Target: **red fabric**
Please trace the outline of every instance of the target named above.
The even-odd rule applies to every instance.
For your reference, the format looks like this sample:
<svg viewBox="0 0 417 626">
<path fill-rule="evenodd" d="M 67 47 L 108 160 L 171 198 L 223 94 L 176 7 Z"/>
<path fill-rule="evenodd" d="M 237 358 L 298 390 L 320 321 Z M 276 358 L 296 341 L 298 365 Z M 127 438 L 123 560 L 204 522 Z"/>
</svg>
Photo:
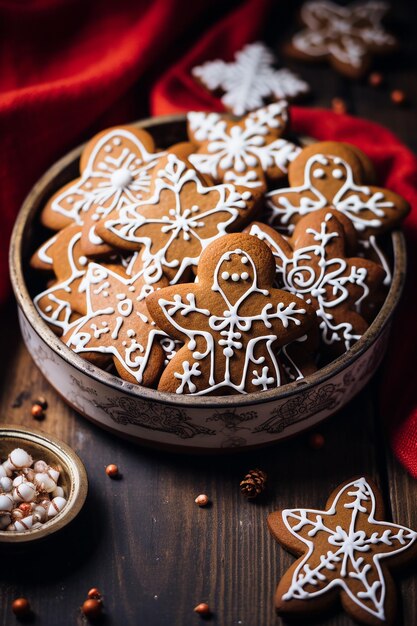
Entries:
<svg viewBox="0 0 417 626">
<path fill-rule="evenodd" d="M 222 110 L 221 104 L 190 78 L 189 70 L 193 65 L 217 57 L 231 60 L 234 52 L 247 42 L 261 36 L 274 0 L 246 0 L 242 2 L 202 0 L 184 4 L 183 0 L 78 0 L 29 0 L 21 2 L 0 0 L 0 22 L 3 27 L 0 39 L 0 55 L 3 61 L 0 76 L 0 200 L 4 226 L 0 232 L 0 300 L 7 296 L 7 242 L 18 207 L 32 184 L 52 162 L 81 140 L 107 125 L 136 119 L 147 114 L 149 105 L 154 115 L 197 109 Z M 392 445 L 397 457 L 412 474 L 417 478 L 417 403 L 415 397 L 414 365 L 417 340 L 417 298 L 415 294 L 417 235 L 417 159 L 387 130 L 370 122 L 321 110 L 294 107 L 292 113 L 294 131 L 319 138 L 353 142 L 373 159 L 383 183 L 407 198 L 414 209 L 407 221 L 410 258 L 407 285 L 401 308 L 397 316 L 386 362 L 382 404 L 384 414 L 388 416 Z"/>
</svg>

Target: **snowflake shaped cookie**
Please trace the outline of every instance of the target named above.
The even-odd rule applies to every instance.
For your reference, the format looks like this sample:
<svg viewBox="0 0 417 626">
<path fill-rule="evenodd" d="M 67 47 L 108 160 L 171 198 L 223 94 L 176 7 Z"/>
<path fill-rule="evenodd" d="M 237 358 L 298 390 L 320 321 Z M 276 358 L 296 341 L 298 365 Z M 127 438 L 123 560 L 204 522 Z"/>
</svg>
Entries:
<svg viewBox="0 0 417 626">
<path fill-rule="evenodd" d="M 211 244 L 201 256 L 196 283 L 171 286 L 150 295 L 147 300 L 148 309 L 157 323 L 168 335 L 184 343 L 162 374 L 158 389 L 179 394 L 216 395 L 262 391 L 278 387 L 282 382 L 280 364 L 276 355 L 279 348 L 305 334 L 314 322 L 314 310 L 297 297 L 272 287 L 274 276 L 274 260 L 267 246 L 255 237 L 245 234 L 231 234 L 223 237 Z"/>
<path fill-rule="evenodd" d="M 263 106 L 267 101 L 287 99 L 294 99 L 309 92 L 309 85 L 287 68 L 275 69 L 276 60 L 272 52 L 261 42 L 255 42 L 247 45 L 235 54 L 235 60 L 229 63 L 219 60 L 209 61 L 192 69 L 192 75 L 210 91 L 215 92 L 222 91 L 221 100 L 226 109 L 235 115 L 239 116 Z"/>
<path fill-rule="evenodd" d="M 359 150 L 348 145 L 334 142 L 320 142 L 304 148 L 289 169 L 289 187 L 272 190 L 267 195 L 267 205 L 269 212 L 268 223 L 280 230 L 291 232 L 296 224 L 303 216 L 325 208 L 337 209 L 351 220 L 360 238 L 365 239 L 395 228 L 411 209 L 405 199 L 390 190 L 366 184 L 366 169 L 364 165 L 367 159 Z"/>
<path fill-rule="evenodd" d="M 153 180 L 154 194 L 146 200 L 138 202 L 111 214 L 107 218 L 98 223 L 97 231 L 101 238 L 116 247 L 129 250 L 142 249 L 141 256 L 149 281 L 157 281 L 164 275 L 173 283 L 186 279 L 192 268 L 196 268 L 202 251 L 213 241 L 231 230 L 237 230 L 250 220 L 262 191 L 254 189 L 247 189 L 231 184 L 211 185 L 202 179 L 194 168 L 186 161 L 174 154 L 170 154 L 160 162 L 159 167 L 155 170 Z"/>
<path fill-rule="evenodd" d="M 276 592 L 276 607 L 279 614 L 293 616 L 307 614 L 330 607 L 339 594 L 344 608 L 354 619 L 373 626 L 380 624 L 393 624 L 395 608 L 395 587 L 388 568 L 398 566 L 417 556 L 417 532 L 397 524 L 382 521 L 384 513 L 381 494 L 371 480 L 362 477 L 344 483 L 331 494 L 325 510 L 303 509 L 289 509 L 273 513 L 268 518 L 268 524 L 273 535 L 285 548 L 300 557 L 281 579 Z"/>
<path fill-rule="evenodd" d="M 294 35 L 286 51 L 293 57 L 304 60 L 328 60 L 333 67 L 341 73 L 350 77 L 355 78 L 362 76 L 368 69 L 373 55 L 388 53 L 396 47 L 396 39 L 383 28 L 381 21 L 389 9 L 389 4 L 379 1 L 355 2 L 347 6 L 341 6 L 328 0 L 313 0 L 302 5 L 301 18 L 307 28 Z"/>
<path fill-rule="evenodd" d="M 157 378 L 163 366 L 165 356 L 159 340 L 167 336 L 155 326 L 146 308 L 145 299 L 155 288 L 167 283 L 162 281 L 152 286 L 148 285 L 144 273 L 140 272 L 132 277 L 124 277 L 109 269 L 95 263 L 90 263 L 81 287 L 86 291 L 87 308 L 86 315 L 64 335 L 63 340 L 75 353 L 98 365 L 112 358 L 119 375 L 130 382 L 152 386 Z"/>
<path fill-rule="evenodd" d="M 128 126 L 109 129 L 102 132 L 89 141 L 80 158 L 80 177 L 66 185 L 52 196 L 43 210 L 41 218 L 45 226 L 57 230 L 73 223 L 83 226 L 83 246 L 85 254 L 96 254 L 104 251 L 100 248 L 101 243 L 94 231 L 94 223 L 112 211 L 146 197 L 151 192 L 151 174 L 159 159 L 164 153 L 156 153 L 152 137 L 145 131 Z"/>
<path fill-rule="evenodd" d="M 233 121 L 215 113 L 191 112 L 187 114 L 189 140 L 198 146 L 196 153 L 189 156 L 189 160 L 201 173 L 210 175 L 215 181 L 233 182 L 247 186 L 278 180 L 286 176 L 289 165 L 300 152 L 300 148 L 283 138 L 288 122 L 288 105 L 284 100 L 259 109 L 237 121 Z"/>
<path fill-rule="evenodd" d="M 246 231 L 260 238 L 270 247 L 275 259 L 278 285 L 283 289 L 300 297 L 315 308 L 319 322 L 322 350 L 331 355 L 341 354 L 352 347 L 368 328 L 368 324 L 361 314 L 361 307 L 366 300 L 371 300 L 383 281 L 384 271 L 379 265 L 363 258 L 346 258 L 347 239 L 343 225 L 331 211 L 325 209 L 306 216 L 297 224 L 292 238 L 288 240 L 266 225 L 254 222 Z"/>
</svg>

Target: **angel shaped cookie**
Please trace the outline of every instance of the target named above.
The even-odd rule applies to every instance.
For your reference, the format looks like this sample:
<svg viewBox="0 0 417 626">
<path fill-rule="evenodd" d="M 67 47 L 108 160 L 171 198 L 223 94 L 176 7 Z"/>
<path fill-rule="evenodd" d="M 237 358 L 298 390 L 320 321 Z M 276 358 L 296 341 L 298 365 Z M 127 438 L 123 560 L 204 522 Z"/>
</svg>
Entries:
<svg viewBox="0 0 417 626">
<path fill-rule="evenodd" d="M 234 182 L 239 181 L 244 185 L 277 181 L 286 176 L 290 162 L 294 160 L 301 149 L 282 137 L 288 126 L 288 105 L 284 100 L 261 108 L 237 120 L 232 120 L 221 115 L 213 113 L 191 112 L 187 114 L 189 140 L 199 147 L 188 159 L 201 172 L 209 175 L 216 181 Z"/>
<path fill-rule="evenodd" d="M 289 187 L 270 191 L 267 195 L 268 223 L 280 230 L 291 232 L 296 224 L 303 216 L 325 208 L 337 209 L 351 220 L 361 239 L 366 239 L 394 228 L 406 216 L 410 209 L 409 205 L 405 199 L 390 190 L 366 184 L 366 156 L 360 154 L 358 149 L 342 143 L 332 142 L 321 142 L 305 147 L 289 168 Z"/>
<path fill-rule="evenodd" d="M 191 276 L 191 269 L 196 268 L 202 251 L 212 242 L 229 231 L 237 230 L 250 221 L 261 195 L 261 191 L 251 190 L 231 184 L 214 185 L 201 176 L 187 161 L 174 154 L 168 154 L 166 158 L 161 160 L 153 175 L 153 183 L 154 193 L 149 198 L 118 210 L 97 224 L 97 231 L 100 237 L 112 246 L 127 250 L 135 250 L 142 249 L 141 256 L 148 278 L 157 281 L 164 275 L 172 284 Z"/>
<path fill-rule="evenodd" d="M 101 365 L 112 358 L 120 376 L 130 382 L 152 386 L 157 378 L 163 366 L 165 353 L 158 340 L 167 336 L 155 326 L 146 308 L 145 299 L 158 286 L 149 286 L 142 271 L 131 277 L 124 277 L 109 269 L 95 263 L 90 263 L 82 287 L 86 293 L 87 310 L 85 316 L 63 336 L 63 341 L 75 352 L 91 362 Z M 158 285 L 166 284 L 163 280 Z"/>
<path fill-rule="evenodd" d="M 301 9 L 301 18 L 305 26 L 303 30 L 295 34 L 286 48 L 286 52 L 292 57 L 308 61 L 317 61 L 328 60 L 332 67 L 341 73 L 352 78 L 358 78 L 364 75 L 369 68 L 373 55 L 390 53 L 397 45 L 395 38 L 385 30 L 381 21 L 388 11 L 389 7 L 388 3 L 377 0 L 362 2 L 354 2 L 345 7 L 328 0 L 312 0 L 304 4 Z"/>
<path fill-rule="evenodd" d="M 298 296 L 314 307 L 319 321 L 322 350 L 331 356 L 339 355 L 349 349 L 362 335 L 369 326 L 361 314 L 361 306 L 367 299 L 372 300 L 373 295 L 377 292 L 384 278 L 384 270 L 377 264 L 363 258 L 347 257 L 348 241 L 342 221 L 338 219 L 338 213 L 325 209 L 306 216 L 298 222 L 291 239 L 286 239 L 273 229 L 261 223 L 254 223 L 246 230 L 251 234 L 257 236 L 269 246 L 275 258 L 278 285 L 283 289 Z"/>
<path fill-rule="evenodd" d="M 171 286 L 149 295 L 147 299 L 148 309 L 158 325 L 172 337 L 184 343 L 162 374 L 158 389 L 179 394 L 216 395 L 262 391 L 277 387 L 282 383 L 280 363 L 276 355 L 280 347 L 304 335 L 315 322 L 314 309 L 297 297 L 272 287 L 275 271 L 275 264 L 269 248 L 255 237 L 247 234 L 231 234 L 218 239 L 204 251 L 199 264 L 196 283 Z"/>
<path fill-rule="evenodd" d="M 276 591 L 275 601 L 277 612 L 287 618 L 313 615 L 328 610 L 340 598 L 343 607 L 354 620 L 373 626 L 391 625 L 395 620 L 396 596 L 395 583 L 389 571 L 417 557 L 417 533 L 409 528 L 384 520 L 384 509 L 382 496 L 374 482 L 365 476 L 346 481 L 331 494 L 324 510 L 307 508 L 288 509 L 271 513 L 267 519 L 270 530 L 279 543 L 298 558 L 282 578 Z"/>
</svg>

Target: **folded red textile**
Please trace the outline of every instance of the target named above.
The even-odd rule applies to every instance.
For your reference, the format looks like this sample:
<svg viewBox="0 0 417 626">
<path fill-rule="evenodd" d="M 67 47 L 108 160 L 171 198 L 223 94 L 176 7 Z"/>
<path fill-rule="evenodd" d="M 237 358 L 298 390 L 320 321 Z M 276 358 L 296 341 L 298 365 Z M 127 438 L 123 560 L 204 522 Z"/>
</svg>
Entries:
<svg viewBox="0 0 417 626">
<path fill-rule="evenodd" d="M 109 0 L 72 0 L 64 3 L 57 0 L 35 0 L 17 3 L 10 0 L 0 0 L 0 20 L 3 26 L 0 42 L 0 55 L 3 61 L 0 76 L 0 200 L 3 217 L 3 227 L 0 232 L 0 301 L 8 295 L 7 247 L 10 233 L 19 205 L 33 183 L 53 161 L 94 132 L 109 125 L 136 119 L 147 114 L 150 101 L 153 115 L 195 109 L 223 110 L 220 101 L 209 94 L 190 77 L 190 68 L 212 58 L 232 59 L 234 52 L 248 42 L 261 37 L 273 0 L 248 0 L 238 3 L 232 0 L 215 3 L 208 0 L 184 4 L 183 0 L 120 0 L 116 3 Z M 352 142 L 363 149 L 375 163 L 382 183 L 406 197 L 414 209 L 407 221 L 410 258 L 407 286 L 396 320 L 385 364 L 382 404 L 383 410 L 388 419 L 392 445 L 397 457 L 413 476 L 417 477 L 417 403 L 415 393 L 415 347 L 417 343 L 417 311 L 415 251 L 417 247 L 417 159 L 387 130 L 370 122 L 321 110 L 293 107 L 292 114 L 294 131 L 319 138 Z"/>
</svg>

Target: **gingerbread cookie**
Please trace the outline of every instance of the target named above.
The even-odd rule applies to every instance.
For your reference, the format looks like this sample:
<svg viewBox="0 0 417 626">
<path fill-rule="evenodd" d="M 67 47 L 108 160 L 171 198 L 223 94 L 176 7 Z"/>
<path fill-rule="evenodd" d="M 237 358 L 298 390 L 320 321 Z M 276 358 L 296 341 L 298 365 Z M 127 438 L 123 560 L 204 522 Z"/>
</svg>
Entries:
<svg viewBox="0 0 417 626">
<path fill-rule="evenodd" d="M 300 152 L 300 148 L 282 137 L 288 127 L 288 105 L 284 100 L 259 109 L 238 120 L 231 120 L 217 114 L 197 112 L 191 112 L 187 114 L 189 139 L 199 147 L 195 153 L 189 156 L 189 160 L 201 173 L 210 175 L 216 181 L 234 182 L 237 176 L 244 182 L 255 183 L 253 182 L 277 181 L 286 176 L 289 165 Z"/>
<path fill-rule="evenodd" d="M 289 55 L 300 60 L 313 61 L 321 61 L 326 60 L 338 71 L 344 75 L 353 78 L 358 78 L 364 75 L 368 70 L 374 55 L 390 53 L 397 45 L 395 38 L 385 30 L 382 24 L 382 20 L 390 7 L 387 3 L 379 1 L 355 2 L 348 6 L 341 6 L 328 0 L 313 0 L 302 5 L 301 18 L 305 26 L 304 30 L 294 35 L 286 50 Z"/>
<path fill-rule="evenodd" d="M 277 281 L 281 288 L 302 298 L 314 307 L 319 321 L 322 351 L 332 356 L 341 354 L 350 348 L 363 334 L 368 327 L 368 323 L 361 314 L 361 307 L 365 301 L 372 300 L 384 279 L 384 271 L 380 266 L 366 259 L 357 257 L 350 258 L 346 257 L 347 239 L 343 225 L 338 218 L 338 213 L 323 209 L 302 218 L 295 228 L 292 238 L 288 240 L 271 228 L 261 223 L 254 223 L 246 230 L 266 242 L 272 251 L 276 263 Z"/>
<path fill-rule="evenodd" d="M 181 159 L 175 154 L 168 154 L 166 158 L 161 160 L 154 172 L 154 193 L 148 199 L 123 208 L 97 223 L 97 232 L 101 238 L 113 246 L 128 250 L 136 250 L 142 248 L 141 257 L 149 280 L 157 281 L 163 276 L 167 277 L 172 284 L 191 277 L 191 268 L 196 268 L 202 251 L 213 241 L 222 236 L 228 231 L 237 230 L 251 220 L 261 194 L 255 189 L 247 189 L 231 184 L 213 185 L 199 175 L 185 159 Z"/>
<path fill-rule="evenodd" d="M 336 209 L 351 220 L 361 239 L 367 239 L 372 235 L 376 235 L 394 228 L 404 219 L 410 209 L 409 204 L 401 196 L 389 190 L 364 183 L 366 172 L 364 165 L 365 156 L 358 158 L 358 148 L 352 150 L 348 145 L 335 142 L 319 142 L 304 148 L 297 158 L 290 166 L 288 175 L 290 187 L 273 190 L 267 194 L 267 204 L 269 212 L 268 223 L 276 228 L 291 231 L 302 216 L 324 208 Z"/>
<path fill-rule="evenodd" d="M 235 54 L 235 61 L 227 63 L 221 60 L 209 61 L 192 69 L 192 75 L 206 88 L 210 91 L 221 95 L 221 101 L 225 108 L 235 115 L 239 116 L 263 106 L 267 102 L 285 99 L 295 99 L 309 92 L 309 85 L 287 68 L 275 69 L 276 60 L 272 52 L 261 42 L 254 42 L 245 46 Z"/>
<path fill-rule="evenodd" d="M 417 533 L 407 527 L 384 521 L 384 509 L 382 496 L 374 483 L 369 479 L 362 477 L 345 482 L 333 492 L 327 502 L 325 510 L 307 509 L 289 509 L 272 513 L 268 518 L 268 525 L 273 535 L 281 545 L 299 558 L 281 579 L 276 592 L 275 601 L 277 613 L 289 617 L 314 615 L 329 608 L 339 596 L 343 607 L 353 619 L 372 626 L 393 623 L 395 616 L 396 592 L 390 569 L 406 563 L 417 556 Z"/>
<path fill-rule="evenodd" d="M 156 323 L 171 336 L 185 344 L 172 359 L 161 376 L 158 389 L 175 393 L 200 395 L 207 394 L 223 395 L 233 393 L 247 393 L 275 388 L 282 383 L 282 374 L 277 353 L 279 348 L 304 335 L 315 322 L 314 309 L 297 297 L 272 287 L 275 271 L 275 264 L 269 248 L 257 238 L 247 234 L 230 234 L 220 238 L 204 250 L 199 264 L 196 283 L 171 286 L 149 295 L 147 299 L 147 307 Z"/>
<path fill-rule="evenodd" d="M 158 340 L 167 337 L 155 325 L 146 308 L 145 299 L 157 287 L 167 282 L 161 281 L 153 286 L 148 285 L 144 273 L 139 271 L 135 276 L 126 278 L 107 268 L 95 263 L 90 263 L 82 287 L 86 293 L 87 310 L 85 316 L 63 336 L 63 340 L 73 351 L 90 361 L 97 364 L 112 358 L 119 375 L 127 381 L 152 387 L 164 364 L 165 354 Z M 175 348 L 172 344 L 171 351 Z"/>
</svg>

